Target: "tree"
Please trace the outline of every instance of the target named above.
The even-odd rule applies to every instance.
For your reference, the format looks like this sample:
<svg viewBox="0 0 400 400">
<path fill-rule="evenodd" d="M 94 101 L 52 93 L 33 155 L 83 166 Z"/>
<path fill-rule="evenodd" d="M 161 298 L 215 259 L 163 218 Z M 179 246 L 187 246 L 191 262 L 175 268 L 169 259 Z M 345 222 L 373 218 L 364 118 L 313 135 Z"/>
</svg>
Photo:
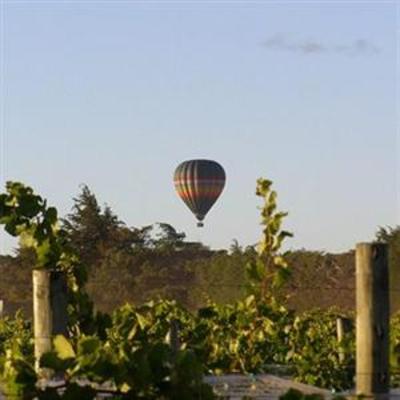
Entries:
<svg viewBox="0 0 400 400">
<path fill-rule="evenodd" d="M 160 232 L 156 233 L 156 240 L 154 241 L 156 249 L 174 251 L 182 249 L 184 246 L 184 238 L 186 237 L 185 233 L 181 232 L 177 232 L 175 228 L 171 225 L 167 223 L 157 223 L 158 227 L 160 228 Z"/>
<path fill-rule="evenodd" d="M 400 226 L 393 227 L 380 227 L 376 235 L 377 240 L 389 244 L 389 251 L 390 291 L 391 291 L 390 296 L 391 306 L 392 312 L 397 311 L 400 307 Z"/>
<path fill-rule="evenodd" d="M 74 249 L 79 255 L 84 263 L 90 267 L 94 265 L 111 248 L 130 252 L 135 244 L 141 245 L 145 240 L 143 236 L 147 233 L 139 229 L 129 229 L 112 211 L 110 207 L 105 206 L 103 211 L 98 203 L 95 195 L 91 192 L 89 188 L 85 185 L 77 198 L 74 198 L 74 204 L 71 212 L 63 221 L 63 226 Z"/>
</svg>

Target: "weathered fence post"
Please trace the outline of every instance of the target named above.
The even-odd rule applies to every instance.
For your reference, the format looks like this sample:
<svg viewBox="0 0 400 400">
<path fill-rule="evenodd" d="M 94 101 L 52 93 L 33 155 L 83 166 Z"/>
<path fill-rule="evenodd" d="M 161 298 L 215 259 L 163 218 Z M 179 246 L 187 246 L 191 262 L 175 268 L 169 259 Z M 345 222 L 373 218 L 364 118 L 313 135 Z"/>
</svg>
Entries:
<svg viewBox="0 0 400 400">
<path fill-rule="evenodd" d="M 59 334 L 67 336 L 67 286 L 65 274 L 58 272 L 52 272 L 46 269 L 37 269 L 33 271 L 33 306 L 34 328 L 35 370 L 44 378 L 49 378 L 49 371 L 40 368 L 39 362 L 42 355 L 52 349 L 52 336 Z"/>
<path fill-rule="evenodd" d="M 356 309 L 357 313 L 356 336 L 356 391 L 358 395 L 362 395 L 376 399 L 386 397 L 389 391 L 389 283 L 388 260 L 388 249 L 386 244 L 378 243 L 359 243 L 356 247 Z"/>
<path fill-rule="evenodd" d="M 169 339 L 169 344 L 171 348 L 174 359 L 178 353 L 180 349 L 179 330 L 179 321 L 175 319 L 173 319 L 170 324 Z"/>
<path fill-rule="evenodd" d="M 351 319 L 343 317 L 338 317 L 336 321 L 337 333 L 337 339 L 339 347 L 338 351 L 339 361 L 344 364 L 345 358 L 345 352 L 342 345 L 345 335 L 349 333 L 352 330 L 353 324 Z"/>
<path fill-rule="evenodd" d="M 50 302 L 52 317 L 52 335 L 56 335 L 60 334 L 67 337 L 68 335 L 67 327 L 68 323 L 68 318 L 67 309 L 68 305 L 67 290 L 67 281 L 65 273 L 55 271 L 50 274 Z"/>
<path fill-rule="evenodd" d="M 46 269 L 33 269 L 33 308 L 34 330 L 34 341 L 35 363 L 35 368 L 39 375 L 46 377 L 47 372 L 41 369 L 39 364 L 41 356 L 46 352 L 51 351 L 52 341 L 52 318 L 50 298 L 50 271 Z"/>
</svg>

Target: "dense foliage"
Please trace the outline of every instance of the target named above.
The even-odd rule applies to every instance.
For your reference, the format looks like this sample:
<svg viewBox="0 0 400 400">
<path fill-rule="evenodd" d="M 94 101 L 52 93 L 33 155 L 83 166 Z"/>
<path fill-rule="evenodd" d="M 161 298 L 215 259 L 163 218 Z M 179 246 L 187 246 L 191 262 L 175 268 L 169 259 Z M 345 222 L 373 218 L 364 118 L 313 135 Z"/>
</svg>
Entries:
<svg viewBox="0 0 400 400">
<path fill-rule="evenodd" d="M 335 329 L 337 313 L 314 312 L 296 316 L 277 304 L 268 305 L 257 302 L 255 296 L 249 296 L 244 301 L 225 306 L 210 304 L 193 315 L 173 302 L 163 301 L 148 303 L 139 307 L 127 305 L 115 311 L 104 331 L 94 335 L 84 335 L 68 340 L 60 336 L 55 338 L 54 352 L 47 354 L 42 360 L 42 365 L 51 368 L 65 378 L 64 391 L 77 393 L 77 382 L 90 382 L 99 384 L 102 389 L 132 399 L 178 399 L 177 393 L 188 391 L 185 399 L 198 399 L 201 392 L 203 399 L 213 398 L 209 388 L 201 384 L 203 374 L 275 372 L 277 365 L 285 367 L 285 371 L 301 381 L 332 389 L 343 389 L 353 386 L 354 354 L 354 333 L 338 346 Z M 40 391 L 35 390 L 36 376 L 33 371 L 32 345 L 28 328 L 26 326 L 18 347 L 13 347 L 13 359 L 8 361 L 8 370 L 15 375 L 3 375 L 3 379 L 8 379 L 7 391 L 22 390 L 28 393 L 35 391 L 42 399 L 55 389 Z M 171 344 L 171 323 L 178 323 L 179 347 Z M 97 391 L 87 385 L 84 398 L 94 398 Z M 338 350 L 345 354 L 345 359 L 341 361 Z M 16 346 L 8 341 L 5 346 Z M 24 358 L 19 358 L 21 352 L 25 352 Z M 9 337 L 16 339 L 15 333 Z M 20 387 L 21 379 L 25 385 Z M 16 324 L 9 319 L 8 323 Z"/>
<path fill-rule="evenodd" d="M 76 333 L 89 328 L 93 325 L 93 319 L 92 304 L 84 289 L 87 278 L 86 270 L 79 257 L 70 245 L 66 231 L 60 227 L 57 210 L 53 207 L 47 207 L 47 201 L 34 193 L 32 189 L 18 182 L 6 182 L 6 193 L 0 194 L 0 223 L 8 233 L 20 239 L 21 248 L 29 251 L 34 255 L 32 268 L 46 268 L 56 273 L 60 272 L 66 275 L 68 286 L 69 331 Z"/>
<path fill-rule="evenodd" d="M 88 268 L 86 288 L 96 309 L 103 312 L 110 312 L 127 302 L 138 304 L 157 298 L 174 299 L 192 311 L 206 305 L 209 299 L 219 304 L 226 304 L 243 298 L 248 290 L 245 274 L 245 265 L 254 260 L 257 254 L 255 246 L 241 247 L 235 240 L 228 250 L 211 250 L 200 244 L 185 240 L 184 234 L 166 223 L 156 224 L 139 228 L 128 227 L 106 206 L 100 207 L 96 197 L 87 187 L 83 187 L 81 192 L 74 201 L 73 209 L 60 224 L 67 236 L 69 245 Z M 354 280 L 354 253 L 334 255 L 313 251 L 297 250 L 285 253 L 285 258 L 293 271 L 286 284 L 279 291 L 284 293 L 285 304 L 291 309 L 304 310 L 317 306 L 326 309 L 333 305 L 352 310 L 354 303 L 354 292 L 351 288 Z M 11 313 L 22 307 L 26 315 L 30 316 L 32 308 L 31 269 L 35 262 L 34 255 L 29 249 L 19 247 L 15 256 L 0 256 L 0 298 L 5 300 L 5 310 Z"/>
<path fill-rule="evenodd" d="M 0 320 L 0 370 L 3 392 L 28 398 L 51 399 L 92 399 L 101 391 L 117 399 L 212 399 L 216 397 L 209 386 L 203 384 L 203 375 L 238 372 L 247 374 L 276 371 L 277 366 L 300 381 L 335 390 L 353 387 L 354 365 L 354 330 L 350 331 L 339 344 L 336 335 L 336 319 L 343 314 L 337 310 L 296 312 L 286 307 L 288 292 L 281 288 L 284 282 L 290 282 L 289 261 L 299 255 L 308 259 L 309 265 L 319 264 L 322 259 L 335 269 L 335 259 L 327 259 L 316 253 L 282 253 L 282 243 L 292 234 L 281 228 L 286 213 L 277 210 L 277 196 L 270 181 L 258 180 L 257 193 L 263 200 L 261 215 L 263 228 L 261 241 L 257 246 L 243 249 L 235 243 L 230 251 L 213 252 L 201 245 L 185 242 L 183 233 L 177 232 L 169 223 L 137 229 L 126 227 L 107 207 L 102 211 L 92 193 L 86 187 L 76 202 L 74 211 L 60 224 L 55 210 L 29 188 L 17 183 L 8 183 L 7 193 L 0 196 L 0 221 L 10 233 L 21 237 L 22 246 L 18 254 L 22 265 L 27 262 L 36 267 L 63 271 L 68 274 L 72 309 L 70 316 L 71 338 L 54 337 L 54 350 L 42 358 L 41 365 L 65 380 L 59 388 L 41 388 L 34 367 L 32 333 L 29 323 L 20 315 Z M 108 280 L 108 289 L 112 294 L 123 289 L 106 274 L 110 265 L 134 288 L 146 284 L 148 291 L 146 296 L 136 294 L 135 303 L 119 307 L 113 303 L 114 311 L 108 315 L 94 315 L 89 299 L 83 290 L 86 279 L 85 262 L 98 278 Z M 392 333 L 392 365 L 397 366 L 400 338 L 400 319 L 394 319 Z M 163 276 L 162 267 L 156 275 L 148 265 L 165 260 L 174 263 L 181 260 L 173 269 L 168 263 L 168 276 Z M 181 301 L 161 300 L 145 302 L 149 297 L 156 297 L 163 294 Z M 156 281 L 164 278 L 166 292 L 160 291 Z M 196 294 L 201 301 L 191 303 L 189 293 Z M 187 287 L 185 293 L 180 293 L 183 281 Z"/>
<path fill-rule="evenodd" d="M 3 392 L 8 395 L 23 395 L 27 397 L 31 395 L 37 379 L 34 367 L 33 340 L 31 326 L 23 317 L 20 313 L 17 313 L 14 318 L 7 317 L 0 319 L 0 372 Z"/>
</svg>

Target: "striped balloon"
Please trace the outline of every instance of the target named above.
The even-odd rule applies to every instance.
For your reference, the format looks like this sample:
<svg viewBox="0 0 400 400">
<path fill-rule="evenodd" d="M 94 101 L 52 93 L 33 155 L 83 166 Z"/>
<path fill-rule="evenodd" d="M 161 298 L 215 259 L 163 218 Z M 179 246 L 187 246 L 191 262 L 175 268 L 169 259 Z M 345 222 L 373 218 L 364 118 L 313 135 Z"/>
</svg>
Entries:
<svg viewBox="0 0 400 400">
<path fill-rule="evenodd" d="M 202 221 L 208 212 L 220 195 L 225 185 L 226 176 L 223 167 L 215 161 L 202 159 L 184 161 L 177 166 L 174 175 L 174 182 L 177 193 L 194 214 L 199 222 L 197 226 L 203 226 Z"/>
</svg>

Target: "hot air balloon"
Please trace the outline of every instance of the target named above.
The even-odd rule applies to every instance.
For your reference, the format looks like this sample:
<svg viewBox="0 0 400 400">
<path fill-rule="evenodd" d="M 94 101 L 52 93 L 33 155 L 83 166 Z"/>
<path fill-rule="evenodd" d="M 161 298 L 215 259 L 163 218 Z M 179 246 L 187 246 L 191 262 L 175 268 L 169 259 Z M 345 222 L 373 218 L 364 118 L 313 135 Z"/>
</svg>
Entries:
<svg viewBox="0 0 400 400">
<path fill-rule="evenodd" d="M 196 159 L 182 162 L 176 169 L 174 175 L 174 182 L 177 193 L 193 213 L 196 217 L 198 221 L 197 226 L 202 227 L 202 222 L 208 212 L 214 204 L 220 195 L 225 185 L 226 176 L 223 167 L 215 161 L 203 159 Z"/>
</svg>

